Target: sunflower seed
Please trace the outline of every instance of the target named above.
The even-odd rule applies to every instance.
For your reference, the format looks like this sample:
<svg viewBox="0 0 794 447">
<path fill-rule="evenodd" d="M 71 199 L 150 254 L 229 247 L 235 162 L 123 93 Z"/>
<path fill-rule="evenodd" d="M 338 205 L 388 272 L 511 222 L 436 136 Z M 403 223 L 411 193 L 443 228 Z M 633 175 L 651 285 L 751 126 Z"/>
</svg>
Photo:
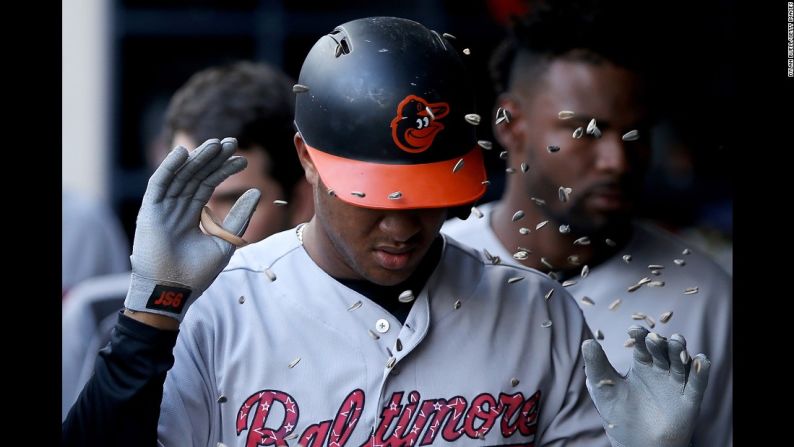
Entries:
<svg viewBox="0 0 794 447">
<path fill-rule="evenodd" d="M 658 270 L 651 270 L 651 272 L 649 272 L 653 275 L 658 276 L 662 273 Z"/>
<path fill-rule="evenodd" d="M 399 190 L 388 195 L 388 199 L 393 200 L 397 200 L 401 198 L 402 196 L 402 194 Z"/>
<path fill-rule="evenodd" d="M 558 118 L 563 120 L 572 118 L 576 114 L 572 111 L 568 111 L 564 110 L 558 112 Z"/>
<path fill-rule="evenodd" d="M 688 364 L 690 358 L 686 349 L 685 349 L 680 352 L 679 357 L 681 361 L 684 365 Z"/>
<path fill-rule="evenodd" d="M 512 378 L 510 382 L 513 387 L 517 386 L 520 382 L 519 379 L 515 378 Z"/>
<path fill-rule="evenodd" d="M 612 423 L 608 423 L 607 426 L 609 429 L 613 429 L 616 425 L 617 424 Z"/>
<path fill-rule="evenodd" d="M 273 201 L 274 205 L 279 206 L 284 206 L 288 204 L 288 202 L 284 200 L 275 200 Z"/>
<path fill-rule="evenodd" d="M 578 282 L 575 280 L 567 280 L 562 283 L 563 288 L 564 287 L 568 287 L 576 284 Z"/>
<path fill-rule="evenodd" d="M 686 264 L 685 260 L 681 259 L 674 259 L 674 263 L 679 266 L 684 266 Z"/>
<path fill-rule="evenodd" d="M 357 191 L 353 191 L 349 194 L 362 198 L 363 198 L 367 195 L 363 192 Z"/>
<path fill-rule="evenodd" d="M 410 290 L 406 290 L 399 294 L 398 301 L 402 303 L 408 303 L 412 302 L 415 298 L 412 291 Z"/>
<path fill-rule="evenodd" d="M 299 363 L 301 359 L 300 357 L 297 357 L 291 361 L 288 366 L 289 368 L 293 368 Z"/>
<path fill-rule="evenodd" d="M 648 269 L 655 270 L 665 269 L 663 265 L 654 264 L 650 264 L 652 265 L 648 265 Z"/>
<path fill-rule="evenodd" d="M 496 119 L 495 124 L 498 125 L 502 123 L 503 122 L 509 122 L 505 116 L 501 116 Z"/>
<path fill-rule="evenodd" d="M 551 298 L 554 292 L 554 289 L 550 289 L 544 296 L 544 299 L 547 301 Z"/>
<path fill-rule="evenodd" d="M 243 304 L 245 302 L 245 298 L 244 296 L 240 296 L 238 300 L 239 304 Z"/>
<path fill-rule="evenodd" d="M 512 277 L 507 280 L 508 285 L 509 284 L 512 284 L 522 280 L 525 278 L 520 276 L 518 277 Z"/>
<path fill-rule="evenodd" d="M 377 340 L 381 337 L 378 334 L 371 329 L 370 330 L 369 328 L 368 333 L 373 340 Z"/>
<path fill-rule="evenodd" d="M 591 242 L 589 238 L 590 237 L 585 236 L 577 239 L 573 242 L 573 245 L 589 245 Z"/>
<path fill-rule="evenodd" d="M 639 289 L 642 286 L 639 284 L 635 284 L 631 286 L 626 290 L 629 292 L 633 292 Z"/>
<path fill-rule="evenodd" d="M 666 284 L 665 283 L 664 281 L 660 281 L 656 280 L 658 281 L 649 281 L 647 284 L 648 287 L 662 287 Z"/>
<path fill-rule="evenodd" d="M 329 188 L 327 191 L 328 195 L 331 196 L 335 196 L 335 192 L 334 190 Z"/>
<path fill-rule="evenodd" d="M 541 257 L 540 262 L 546 266 L 546 267 L 550 269 L 554 269 L 554 267 L 548 261 L 545 257 Z"/>
<path fill-rule="evenodd" d="M 470 55 L 471 53 L 471 52 L 469 48 L 465 48 L 461 51 L 466 55 Z"/>
<path fill-rule="evenodd" d="M 569 263 L 575 266 L 577 266 L 581 264 L 581 263 L 580 259 L 578 255 L 570 255 L 567 259 Z"/>
<path fill-rule="evenodd" d="M 228 400 L 226 396 L 222 394 L 221 393 L 217 399 L 217 402 L 220 403 L 224 403 Z"/>
<path fill-rule="evenodd" d="M 641 312 L 636 312 L 632 314 L 631 318 L 634 320 L 645 320 L 647 316 L 647 315 Z"/>
<path fill-rule="evenodd" d="M 595 302 L 590 298 L 586 296 L 583 296 L 580 301 L 583 302 L 581 303 L 587 305 L 591 306 L 595 304 Z"/>
<path fill-rule="evenodd" d="M 494 257 L 493 256 L 486 248 L 482 248 L 484 249 L 482 250 L 484 255 L 488 261 L 492 261 Z"/>
<path fill-rule="evenodd" d="M 523 235 L 530 233 L 530 231 L 529 229 L 525 227 L 521 227 L 519 230 L 519 233 Z"/>
<path fill-rule="evenodd" d="M 638 130 L 631 130 L 623 135 L 622 138 L 623 141 L 634 141 L 638 139 L 639 138 L 639 134 Z"/>
<path fill-rule="evenodd" d="M 568 201 L 569 197 L 564 187 L 560 186 L 558 189 L 558 196 L 560 201 L 564 203 Z"/>
<path fill-rule="evenodd" d="M 611 247 L 615 247 L 617 245 L 616 242 L 611 239 L 607 238 L 606 237 L 605 242 L 606 244 Z"/>
<path fill-rule="evenodd" d="M 536 230 L 538 230 L 543 227 L 548 223 L 547 219 L 546 221 L 539 222 L 536 226 Z"/>
<path fill-rule="evenodd" d="M 628 255 L 623 255 L 622 260 L 623 258 L 624 262 L 629 263 L 631 261 L 632 257 L 633 256 L 626 254 Z"/>
<path fill-rule="evenodd" d="M 651 279 L 647 277 L 645 277 L 640 280 L 637 284 L 641 286 L 650 282 L 651 282 Z"/>
<path fill-rule="evenodd" d="M 224 443 L 220 442 L 218 442 L 216 446 L 217 447 L 227 447 Z"/>
<path fill-rule="evenodd" d="M 614 386 L 615 384 L 613 380 L 609 379 L 602 379 L 597 383 L 597 387 L 600 388 L 603 386 Z"/>
<path fill-rule="evenodd" d="M 457 310 L 458 309 L 461 307 L 461 302 L 459 299 L 455 301 L 453 305 L 453 309 Z"/>
<path fill-rule="evenodd" d="M 621 299 L 615 299 L 608 307 L 608 308 L 610 311 L 614 310 L 619 306 L 622 301 Z"/>
<path fill-rule="evenodd" d="M 393 368 L 396 363 L 396 358 L 394 357 L 390 357 L 386 363 L 385 367 L 389 369 Z"/>
<path fill-rule="evenodd" d="M 463 159 L 462 158 L 457 161 L 452 170 L 453 173 L 455 173 L 462 169 L 464 165 L 465 164 Z"/>
<path fill-rule="evenodd" d="M 477 434 L 477 438 L 481 440 L 484 440 L 485 438 L 485 434 L 484 432 L 480 432 Z"/>
<path fill-rule="evenodd" d="M 341 44 L 337 44 L 336 48 L 335 49 L 335 57 L 340 57 L 343 53 L 344 51 Z"/>
<path fill-rule="evenodd" d="M 584 132 L 582 127 L 579 127 L 575 129 L 572 135 L 573 139 L 577 139 L 581 138 Z"/>
<path fill-rule="evenodd" d="M 699 290 L 698 287 L 691 287 L 686 289 L 685 289 L 683 293 L 688 295 L 690 294 L 694 294 L 698 293 Z"/>
<path fill-rule="evenodd" d="M 521 250 L 516 252 L 512 255 L 514 259 L 519 260 L 526 260 L 528 257 L 528 253 L 525 251 Z"/>
<path fill-rule="evenodd" d="M 591 135 L 595 138 L 600 138 L 602 135 L 602 133 L 598 127 L 595 127 L 591 133 Z"/>
<path fill-rule="evenodd" d="M 648 315 L 645 319 L 645 320 L 651 329 L 653 329 L 655 326 L 655 321 L 649 316 Z"/>
<path fill-rule="evenodd" d="M 551 320 L 545 320 L 541 325 L 541 327 L 546 328 L 553 326 Z"/>
<path fill-rule="evenodd" d="M 264 272 L 265 274 L 271 282 L 275 281 L 276 280 L 276 276 L 268 267 Z"/>
<path fill-rule="evenodd" d="M 474 205 L 471 209 L 471 214 L 478 218 L 482 218 L 483 217 L 483 213 L 476 207 Z"/>
<path fill-rule="evenodd" d="M 587 134 L 592 134 L 594 130 L 595 128 L 596 130 L 596 122 L 595 118 L 592 118 L 589 122 L 586 127 L 586 130 Z"/>
<path fill-rule="evenodd" d="M 309 87 L 305 85 L 299 84 L 294 84 L 291 90 L 295 93 L 302 93 L 307 92 L 309 91 Z"/>
<path fill-rule="evenodd" d="M 546 204 L 545 200 L 533 197 L 531 197 L 530 200 L 531 200 L 539 206 L 542 206 Z"/>
<path fill-rule="evenodd" d="M 701 364 L 700 358 L 695 358 L 694 362 L 694 365 L 696 373 L 700 373 L 701 367 L 702 367 Z"/>
<path fill-rule="evenodd" d="M 526 173 L 529 169 L 529 167 L 526 162 L 522 162 L 520 166 L 522 173 Z"/>
<path fill-rule="evenodd" d="M 477 143 L 479 146 L 486 150 L 491 150 L 492 148 L 492 142 L 487 140 L 478 140 Z"/>
<path fill-rule="evenodd" d="M 525 247 L 519 246 L 517 246 L 516 250 L 519 251 L 524 251 L 528 253 L 528 254 L 532 254 L 534 252 L 530 249 Z"/>
<path fill-rule="evenodd" d="M 584 265 L 582 269 L 580 275 L 583 279 L 587 277 L 589 273 L 589 267 L 588 265 Z"/>
<path fill-rule="evenodd" d="M 511 219 L 514 222 L 519 220 L 523 218 L 525 214 L 522 210 L 519 210 L 515 212 Z"/>
<path fill-rule="evenodd" d="M 682 252 L 683 255 L 687 255 L 691 254 L 691 250 L 687 248 L 685 248 Z"/>
<path fill-rule="evenodd" d="M 558 276 L 555 272 L 551 271 L 546 275 L 551 279 L 551 280 L 556 281 L 558 280 Z"/>
<path fill-rule="evenodd" d="M 429 115 L 430 119 L 431 120 L 435 120 L 435 116 L 432 110 L 429 106 L 426 106 L 425 109 L 426 113 Z"/>
<path fill-rule="evenodd" d="M 662 323 L 667 323 L 671 318 L 673 314 L 673 311 L 666 311 L 668 312 L 665 312 L 659 317 L 659 321 Z"/>
<path fill-rule="evenodd" d="M 511 174 L 515 173 L 515 169 L 511 167 L 509 167 L 505 169 L 505 171 L 506 173 Z"/>
<path fill-rule="evenodd" d="M 403 351 L 402 350 L 403 348 L 401 340 L 398 338 L 397 337 L 395 344 L 395 348 L 397 352 Z"/>
<path fill-rule="evenodd" d="M 624 343 L 624 347 L 629 348 L 633 347 L 634 346 L 636 342 L 634 338 L 628 338 Z"/>
<path fill-rule="evenodd" d="M 561 147 L 553 145 L 549 145 L 548 147 L 547 145 L 547 151 L 550 153 L 554 153 L 559 151 Z"/>
<path fill-rule="evenodd" d="M 602 331 L 599 329 L 597 330 L 596 331 L 595 336 L 597 340 L 602 340 L 604 339 L 604 335 Z"/>
<path fill-rule="evenodd" d="M 471 114 L 467 114 L 463 117 L 469 124 L 474 125 L 479 125 L 481 119 L 480 115 L 472 113 Z"/>
<path fill-rule="evenodd" d="M 490 185 L 490 181 L 489 180 L 485 180 L 480 183 L 487 186 L 488 185 Z"/>
<path fill-rule="evenodd" d="M 508 157 L 508 152 L 506 151 L 501 151 L 499 157 L 501 159 L 506 160 Z"/>
<path fill-rule="evenodd" d="M 294 432 L 284 438 L 284 440 L 290 440 L 294 439 L 298 437 L 298 434 Z"/>
<path fill-rule="evenodd" d="M 448 39 L 455 39 L 457 38 L 453 35 L 449 33 L 443 33 L 442 36 Z"/>
<path fill-rule="evenodd" d="M 564 224 L 559 226 L 559 232 L 563 234 L 567 234 L 570 233 L 570 226 L 566 224 Z"/>
<path fill-rule="evenodd" d="M 359 300 L 347 308 L 348 311 L 352 311 L 357 309 L 361 307 L 363 303 Z"/>
</svg>

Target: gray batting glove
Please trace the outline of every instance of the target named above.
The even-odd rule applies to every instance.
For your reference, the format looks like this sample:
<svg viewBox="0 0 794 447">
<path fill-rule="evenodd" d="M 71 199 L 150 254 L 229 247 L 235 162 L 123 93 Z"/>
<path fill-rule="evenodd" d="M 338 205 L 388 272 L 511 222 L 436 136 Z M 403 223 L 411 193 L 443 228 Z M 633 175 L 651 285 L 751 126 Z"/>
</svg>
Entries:
<svg viewBox="0 0 794 447">
<path fill-rule="evenodd" d="M 660 446 L 669 447 L 684 447 L 689 445 L 709 375 L 710 361 L 702 353 L 690 359 L 686 349 L 686 342 L 683 336 L 676 334 L 667 339 L 638 326 L 631 326 L 628 331 L 634 342 L 634 363 L 624 378 L 611 365 L 599 343 L 594 340 L 587 340 L 582 344 L 587 388 L 601 416 L 608 436 L 614 447 Z"/>
<path fill-rule="evenodd" d="M 237 150 L 237 139 L 227 138 L 220 142 L 216 139 L 208 140 L 190 154 L 184 147 L 177 147 L 168 155 L 149 180 L 137 219 L 131 259 L 132 279 L 124 306 L 130 310 L 165 315 L 181 322 L 189 305 L 204 292 L 228 263 L 235 247 L 223 239 L 202 233 L 199 227 L 201 212 L 214 190 L 223 180 L 245 168 L 247 164 L 245 158 L 231 155 Z M 230 233 L 242 235 L 260 197 L 259 190 L 250 189 L 240 197 L 229 212 L 222 225 Z"/>
</svg>

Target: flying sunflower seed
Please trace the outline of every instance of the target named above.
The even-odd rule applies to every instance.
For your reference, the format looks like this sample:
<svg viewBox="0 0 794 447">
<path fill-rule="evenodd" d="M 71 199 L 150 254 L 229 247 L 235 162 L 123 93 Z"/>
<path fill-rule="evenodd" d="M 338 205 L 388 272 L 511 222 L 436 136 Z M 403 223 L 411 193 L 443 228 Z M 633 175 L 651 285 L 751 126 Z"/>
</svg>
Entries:
<svg viewBox="0 0 794 447">
<path fill-rule="evenodd" d="M 484 249 L 482 250 L 484 255 L 488 261 L 492 261 L 494 257 L 486 248 L 482 248 Z"/>
<path fill-rule="evenodd" d="M 373 340 L 377 340 L 381 337 L 378 334 L 371 329 L 370 330 L 369 328 L 368 333 Z"/>
<path fill-rule="evenodd" d="M 522 173 L 526 173 L 529 169 L 528 163 L 522 162 L 520 166 Z"/>
<path fill-rule="evenodd" d="M 449 33 L 443 33 L 442 36 L 448 39 L 452 39 L 453 40 L 457 38 L 453 35 Z"/>
<path fill-rule="evenodd" d="M 572 111 L 563 110 L 558 112 L 558 118 L 563 120 L 572 118 L 576 114 Z"/>
<path fill-rule="evenodd" d="M 578 255 L 569 255 L 567 259 L 569 263 L 575 266 L 577 266 L 581 264 L 581 263 L 580 259 Z"/>
<path fill-rule="evenodd" d="M 545 200 L 533 197 L 531 197 L 530 200 L 531 200 L 539 206 L 542 206 L 546 204 Z"/>
<path fill-rule="evenodd" d="M 468 123 L 475 126 L 480 124 L 481 118 L 479 114 L 471 113 L 472 114 L 467 114 L 463 117 Z"/>
<path fill-rule="evenodd" d="M 546 328 L 548 328 L 552 326 L 552 324 L 551 320 L 545 320 L 541 325 L 541 327 Z"/>
<path fill-rule="evenodd" d="M 638 139 L 639 138 L 639 134 L 638 130 L 631 130 L 623 135 L 622 138 L 623 141 L 634 141 Z"/>
<path fill-rule="evenodd" d="M 591 306 L 595 304 L 595 302 L 590 298 L 586 296 L 583 296 L 580 301 L 584 304 L 587 305 Z"/>
<path fill-rule="evenodd" d="M 687 295 L 691 294 L 695 294 L 699 291 L 698 287 L 692 287 L 685 289 L 683 293 Z"/>
<path fill-rule="evenodd" d="M 674 259 L 674 263 L 679 266 L 684 266 L 686 264 L 685 260 L 681 259 Z"/>
<path fill-rule="evenodd" d="M 549 271 L 547 275 L 551 280 L 556 281 L 558 280 L 558 276 L 555 272 L 551 271 Z"/>
<path fill-rule="evenodd" d="M 506 151 L 501 151 L 499 157 L 501 159 L 506 160 L 508 157 L 508 152 Z"/>
<path fill-rule="evenodd" d="M 550 153 L 554 153 L 559 151 L 560 149 L 560 147 L 555 145 L 550 145 L 548 146 L 547 147 L 547 151 Z"/>
<path fill-rule="evenodd" d="M 294 84 L 291 90 L 295 93 L 302 93 L 307 92 L 310 90 L 308 86 L 300 84 Z"/>
<path fill-rule="evenodd" d="M 597 387 L 600 388 L 604 386 L 614 386 L 615 384 L 613 380 L 609 379 L 602 379 L 597 383 Z"/>
<path fill-rule="evenodd" d="M 512 219 L 513 222 L 515 222 L 523 218 L 525 214 L 522 210 L 519 210 L 515 212 L 511 219 Z"/>
<path fill-rule="evenodd" d="M 621 299 L 615 299 L 608 307 L 608 309 L 612 311 L 613 310 L 614 310 L 619 306 L 622 301 Z"/>
<path fill-rule="evenodd" d="M 544 299 L 547 301 L 551 298 L 554 292 L 554 289 L 550 289 L 544 296 Z"/>
<path fill-rule="evenodd" d="M 471 214 L 478 218 L 482 218 L 483 217 L 483 213 L 476 207 L 474 205 L 471 209 Z"/>
<path fill-rule="evenodd" d="M 587 277 L 589 273 L 589 267 L 588 265 L 584 265 L 582 269 L 580 275 L 583 279 Z"/>
<path fill-rule="evenodd" d="M 655 321 L 649 316 L 648 315 L 645 319 L 645 320 L 651 329 L 653 329 L 655 326 Z"/>
<path fill-rule="evenodd" d="M 284 200 L 275 200 L 273 201 L 274 205 L 279 206 L 284 206 L 288 204 L 288 202 Z"/>
<path fill-rule="evenodd" d="M 509 167 L 505 169 L 505 171 L 506 173 L 511 174 L 515 173 L 515 169 L 511 167 Z"/>
<path fill-rule="evenodd" d="M 683 255 L 687 255 L 691 254 L 691 250 L 687 248 L 685 248 L 682 252 Z"/>
<path fill-rule="evenodd" d="M 301 359 L 300 357 L 296 357 L 295 359 L 290 362 L 288 366 L 289 368 L 293 368 L 299 363 Z"/>
<path fill-rule="evenodd" d="M 538 230 L 543 227 L 548 223 L 547 219 L 546 221 L 539 222 L 536 226 L 536 230 Z"/>
<path fill-rule="evenodd" d="M 530 231 L 529 229 L 525 227 L 521 227 L 519 230 L 519 233 L 523 235 L 530 233 Z"/>
<path fill-rule="evenodd" d="M 398 338 L 397 337 L 395 344 L 395 348 L 398 352 L 402 351 L 403 347 L 401 340 Z"/>
<path fill-rule="evenodd" d="M 528 257 L 528 253 L 525 251 L 521 250 L 516 252 L 512 255 L 514 259 L 519 260 L 526 260 Z"/>
<path fill-rule="evenodd" d="M 388 199 L 393 200 L 397 200 L 401 198 L 402 196 L 402 194 L 399 190 L 388 195 Z"/>
<path fill-rule="evenodd" d="M 329 188 L 327 191 L 328 195 L 331 196 L 335 196 L 335 192 L 334 190 Z"/>
<path fill-rule="evenodd" d="M 649 281 L 647 284 L 648 287 L 663 287 L 665 284 L 665 282 L 663 281 Z"/>
<path fill-rule="evenodd" d="M 568 287 L 576 284 L 578 282 L 575 280 L 567 280 L 562 283 L 563 288 L 564 287 Z"/>
<path fill-rule="evenodd" d="M 453 305 L 453 309 L 457 310 L 458 309 L 461 307 L 461 302 L 459 299 L 455 301 Z"/>
<path fill-rule="evenodd" d="M 558 231 L 562 234 L 566 234 L 570 233 L 570 226 L 566 224 L 562 224 L 564 225 L 560 225 Z"/>
<path fill-rule="evenodd" d="M 668 312 L 664 312 L 659 318 L 659 321 L 664 324 L 665 323 L 667 323 L 671 318 L 673 314 L 673 311 L 666 311 Z"/>
<path fill-rule="evenodd" d="M 634 338 L 628 338 L 624 343 L 624 347 L 629 348 L 635 347 L 634 346 L 636 342 Z"/>
<path fill-rule="evenodd" d="M 595 128 L 596 129 L 597 127 L 595 118 L 592 118 L 588 123 L 586 127 L 586 130 L 587 134 L 592 134 Z"/>
<path fill-rule="evenodd" d="M 661 271 L 657 270 L 651 270 L 650 274 L 657 276 L 661 275 Z"/>
<path fill-rule="evenodd" d="M 589 238 L 590 237 L 585 236 L 577 239 L 573 242 L 573 245 L 589 245 L 591 242 Z"/>
<path fill-rule="evenodd" d="M 452 170 L 453 173 L 455 173 L 462 169 L 464 165 L 465 164 L 463 159 L 462 158 L 457 161 Z"/>
<path fill-rule="evenodd" d="M 239 304 L 243 304 L 245 302 L 245 298 L 244 296 L 240 296 L 238 300 Z"/>
<path fill-rule="evenodd" d="M 634 320 L 645 320 L 647 316 L 647 315 L 641 312 L 636 312 L 632 314 L 631 318 Z"/>
<path fill-rule="evenodd" d="M 271 282 L 275 281 L 276 279 L 276 275 L 268 268 L 264 271 L 265 274 Z"/>
<path fill-rule="evenodd" d="M 577 139 L 581 138 L 584 132 L 582 127 L 579 127 L 575 129 L 572 135 L 573 139 Z"/>
<path fill-rule="evenodd" d="M 347 308 L 348 311 L 352 311 L 357 309 L 361 307 L 363 303 L 359 300 Z"/>
<path fill-rule="evenodd" d="M 298 437 L 298 434 L 294 432 L 284 438 L 284 440 L 290 440 L 294 439 Z"/>
<path fill-rule="evenodd" d="M 496 119 L 495 124 L 498 125 L 502 123 L 503 122 L 509 122 L 505 116 L 501 116 Z"/>
<path fill-rule="evenodd" d="M 477 143 L 479 146 L 486 150 L 491 150 L 493 146 L 491 141 L 485 140 L 478 140 Z"/>
<path fill-rule="evenodd" d="M 408 303 L 412 302 L 415 298 L 412 291 L 410 290 L 406 290 L 401 293 L 400 294 L 398 298 L 399 302 L 404 303 Z"/>
<path fill-rule="evenodd" d="M 686 349 L 685 349 L 680 352 L 679 357 L 681 361 L 684 365 L 688 364 L 688 363 L 690 359 L 689 355 Z"/>
<path fill-rule="evenodd" d="M 430 119 L 431 120 L 435 120 L 435 116 L 432 110 L 429 106 L 426 106 L 425 109 L 426 113 L 429 115 Z"/>
<path fill-rule="evenodd" d="M 337 44 L 336 48 L 335 49 L 335 57 L 340 57 L 344 52 L 343 48 L 341 44 Z"/>
<path fill-rule="evenodd" d="M 470 55 L 471 53 L 471 52 L 469 48 L 465 48 L 461 51 L 466 55 Z"/>
<path fill-rule="evenodd" d="M 598 127 L 595 127 L 591 133 L 594 138 L 600 138 L 602 135 L 602 133 Z"/>
<path fill-rule="evenodd" d="M 640 280 L 639 280 L 637 284 L 641 286 L 647 283 L 651 282 L 651 279 L 647 277 L 645 277 Z"/>
<path fill-rule="evenodd" d="M 487 186 L 490 185 L 490 181 L 489 180 L 485 180 L 480 183 Z"/>
<path fill-rule="evenodd" d="M 509 284 L 512 284 L 520 281 L 524 279 L 524 277 L 520 276 L 518 277 L 512 277 L 507 280 L 508 285 Z"/>
<path fill-rule="evenodd" d="M 554 269 L 554 267 L 548 261 L 545 257 L 541 257 L 540 262 L 546 266 L 546 267 L 550 269 Z"/>
<path fill-rule="evenodd" d="M 639 289 L 642 286 L 639 284 L 635 284 L 631 286 L 626 290 L 629 292 L 633 292 Z"/>
<path fill-rule="evenodd" d="M 357 191 L 353 191 L 349 194 L 362 198 L 363 198 L 367 195 L 363 192 Z"/>
<path fill-rule="evenodd" d="M 226 403 L 228 399 L 227 398 L 225 395 L 222 394 L 221 393 L 217 399 L 217 402 L 220 403 Z"/>
<path fill-rule="evenodd" d="M 569 196 L 564 187 L 560 186 L 558 189 L 558 196 L 560 201 L 564 203 L 568 201 L 569 197 Z"/>
<path fill-rule="evenodd" d="M 602 331 L 599 329 L 597 329 L 595 335 L 596 339 L 598 340 L 602 340 L 604 339 L 604 335 Z"/>
<path fill-rule="evenodd" d="M 664 266 L 662 265 L 654 264 L 650 264 L 652 265 L 648 265 L 648 269 L 655 270 L 659 270 L 664 269 Z"/>
<path fill-rule="evenodd" d="M 695 358 L 694 363 L 693 361 L 694 365 L 696 372 L 696 373 L 700 373 L 701 367 L 702 367 L 701 364 L 700 358 Z"/>
<path fill-rule="evenodd" d="M 623 255 L 622 260 L 623 258 L 624 262 L 628 263 L 630 262 L 632 258 L 631 255 L 630 255 L 626 254 L 628 255 Z"/>
<path fill-rule="evenodd" d="M 519 379 L 515 378 L 512 378 L 510 382 L 513 387 L 517 386 L 520 382 Z"/>
<path fill-rule="evenodd" d="M 607 238 L 606 237 L 605 242 L 606 244 L 611 247 L 615 247 L 617 245 L 616 242 L 611 239 Z"/>
<path fill-rule="evenodd" d="M 396 358 L 394 357 L 390 357 L 387 362 L 385 366 L 389 369 L 393 368 L 396 363 Z"/>
</svg>

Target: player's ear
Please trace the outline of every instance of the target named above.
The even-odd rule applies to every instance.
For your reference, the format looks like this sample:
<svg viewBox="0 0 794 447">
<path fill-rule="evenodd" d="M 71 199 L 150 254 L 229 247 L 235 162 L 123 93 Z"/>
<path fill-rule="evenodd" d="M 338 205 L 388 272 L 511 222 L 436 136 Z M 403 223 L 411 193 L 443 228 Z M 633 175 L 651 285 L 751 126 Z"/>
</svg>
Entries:
<svg viewBox="0 0 794 447">
<path fill-rule="evenodd" d="M 526 123 L 523 116 L 521 105 L 520 98 L 513 94 L 507 93 L 503 93 L 497 99 L 497 106 L 509 112 L 510 116 L 509 122 L 503 121 L 499 124 L 493 124 L 493 133 L 500 145 L 510 152 L 511 154 L 520 151 L 523 147 L 523 143 L 526 133 Z"/>
<path fill-rule="evenodd" d="M 319 176 L 316 168 L 308 152 L 307 148 L 300 132 L 296 132 L 294 138 L 294 142 L 299 160 L 304 170 L 306 180 L 313 186 L 318 186 Z"/>
</svg>

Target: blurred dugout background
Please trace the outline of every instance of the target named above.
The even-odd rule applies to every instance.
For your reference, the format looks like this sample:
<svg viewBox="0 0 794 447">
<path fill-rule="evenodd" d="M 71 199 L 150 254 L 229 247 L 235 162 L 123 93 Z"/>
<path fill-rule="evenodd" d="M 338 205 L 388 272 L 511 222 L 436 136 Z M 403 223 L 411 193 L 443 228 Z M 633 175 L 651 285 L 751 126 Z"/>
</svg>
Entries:
<svg viewBox="0 0 794 447">
<path fill-rule="evenodd" d="M 63 186 L 105 201 L 117 213 L 131 242 L 136 214 L 150 171 L 146 153 L 156 141 L 169 97 L 195 72 L 206 67 L 242 59 L 270 62 L 297 79 L 304 56 L 319 37 L 348 20 L 365 16 L 390 15 L 415 19 L 433 29 L 457 36 L 457 47 L 472 49 L 467 59 L 477 96 L 479 114 L 491 117 L 494 97 L 486 66 L 492 50 L 504 36 L 507 16 L 532 7 L 528 0 L 486 0 L 476 1 L 430 0 L 374 1 L 200 0 L 63 0 Z M 652 20 L 661 32 L 647 42 L 658 72 L 669 81 L 660 86 L 663 119 L 654 134 L 654 160 L 641 213 L 710 251 L 725 268 L 731 272 L 733 182 L 729 162 L 736 149 L 731 138 L 736 125 L 736 63 L 731 55 L 736 39 L 738 9 L 735 0 L 709 0 L 701 2 L 666 1 L 652 17 L 625 20 Z M 492 185 L 485 202 L 500 197 L 505 166 L 495 150 L 485 153 Z M 490 126 L 478 126 L 479 137 L 492 140 Z M 289 141 L 283 150 L 293 150 Z"/>
</svg>

